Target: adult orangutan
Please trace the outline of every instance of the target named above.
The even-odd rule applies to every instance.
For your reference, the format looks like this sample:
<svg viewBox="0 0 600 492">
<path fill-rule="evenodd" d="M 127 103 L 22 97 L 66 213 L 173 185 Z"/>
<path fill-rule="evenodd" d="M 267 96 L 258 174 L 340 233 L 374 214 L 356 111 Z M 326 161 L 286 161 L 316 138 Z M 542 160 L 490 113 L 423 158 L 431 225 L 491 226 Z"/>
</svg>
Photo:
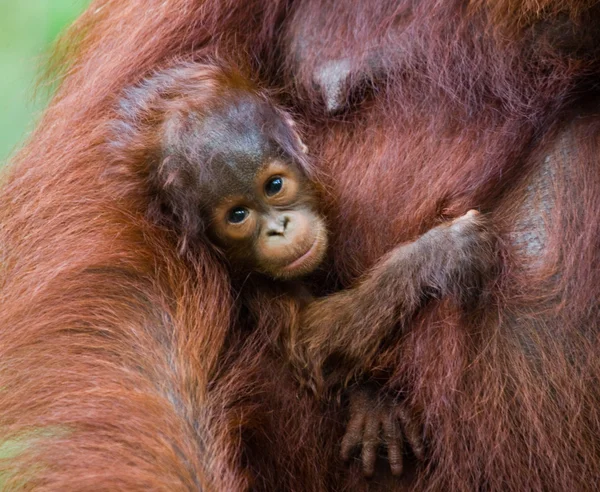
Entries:
<svg viewBox="0 0 600 492">
<path fill-rule="evenodd" d="M 375 488 L 425 490 L 589 490 L 600 475 L 600 360 L 598 354 L 600 227 L 599 119 L 596 111 L 600 13 L 592 0 L 329 2 L 323 1 L 105 0 L 94 2 L 60 46 L 56 67 L 64 77 L 55 99 L 6 178 L 0 197 L 0 371 L 1 479 L 5 489 L 92 490 L 366 490 Z M 270 342 L 283 327 L 275 305 L 252 331 L 230 327 L 233 299 L 225 268 L 208 248 L 191 258 L 181 258 L 168 232 L 146 220 L 147 199 L 140 181 L 111 167 L 105 148 L 116 99 L 123 89 L 180 57 L 202 59 L 206 56 L 230 58 L 249 68 L 261 85 L 280 91 L 302 127 L 326 193 L 325 213 L 331 225 L 331 276 L 323 281 L 328 291 L 347 287 L 388 250 L 473 207 L 489 212 L 502 237 L 503 273 L 480 312 L 465 314 L 444 301 L 426 308 L 402 336 L 386 338 L 362 369 L 383 386 L 380 391 L 398 398 L 398 407 L 421 413 L 428 454 L 401 478 L 392 477 L 384 466 L 371 481 L 339 458 L 339 439 L 344 430 L 345 410 L 334 403 L 322 405 L 299 389 Z"/>
</svg>

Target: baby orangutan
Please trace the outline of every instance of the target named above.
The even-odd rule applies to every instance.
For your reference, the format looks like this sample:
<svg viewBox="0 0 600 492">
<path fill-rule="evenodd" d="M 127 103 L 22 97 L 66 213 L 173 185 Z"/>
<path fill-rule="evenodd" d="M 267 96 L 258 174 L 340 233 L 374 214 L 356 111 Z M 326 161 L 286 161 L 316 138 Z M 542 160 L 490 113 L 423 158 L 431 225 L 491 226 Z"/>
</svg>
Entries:
<svg viewBox="0 0 600 492">
<path fill-rule="evenodd" d="M 264 296 L 288 296 L 298 314 L 291 317 L 280 341 L 284 356 L 301 379 L 317 391 L 336 382 L 340 385 L 366 372 L 382 341 L 403 327 L 428 298 L 453 295 L 459 303 L 468 302 L 494 263 L 493 240 L 481 216 L 473 211 L 450 223 L 437 226 L 413 242 L 397 247 L 375 265 L 354 288 L 313 300 L 301 279 L 319 267 L 327 253 L 327 233 L 305 148 L 288 113 L 274 105 L 267 93 L 254 87 L 236 71 L 216 66 L 185 64 L 156 74 L 127 92 L 121 103 L 112 145 L 121 155 L 121 161 L 148 180 L 152 201 L 148 215 L 175 230 L 183 253 L 188 253 L 207 240 L 228 262 L 233 284 L 250 314 L 271 309 Z M 350 387 L 350 423 L 342 444 L 342 455 L 348 459 L 352 448 L 361 446 L 364 473 L 373 474 L 380 431 L 387 447 L 392 474 L 402 473 L 402 434 L 408 439 L 416 457 L 422 457 L 421 436 L 412 421 L 401 412 L 383 411 L 367 391 Z M 334 355 L 339 363 L 332 375 L 323 376 L 325 360 Z"/>
</svg>

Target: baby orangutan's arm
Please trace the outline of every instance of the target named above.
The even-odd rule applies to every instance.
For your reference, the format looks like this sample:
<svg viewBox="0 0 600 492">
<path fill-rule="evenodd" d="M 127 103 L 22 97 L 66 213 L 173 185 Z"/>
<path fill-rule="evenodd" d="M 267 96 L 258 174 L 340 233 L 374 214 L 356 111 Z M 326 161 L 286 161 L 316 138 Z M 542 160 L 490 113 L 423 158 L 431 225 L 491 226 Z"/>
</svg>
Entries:
<svg viewBox="0 0 600 492">
<path fill-rule="evenodd" d="M 434 228 L 413 242 L 397 247 L 371 270 L 356 287 L 309 303 L 302 309 L 298 338 L 291 346 L 296 348 L 292 358 L 297 368 L 307 376 L 306 381 L 319 393 L 324 387 L 336 383 L 345 383 L 355 376 L 368 371 L 380 346 L 396 327 L 403 329 L 414 314 L 430 298 L 452 296 L 459 305 L 465 306 L 477 299 L 481 292 L 481 287 L 493 271 L 497 263 L 495 241 L 486 221 L 478 212 L 471 211 L 460 218 Z M 341 446 L 342 457 L 348 461 L 354 448 L 361 448 L 362 467 L 366 477 L 374 474 L 378 447 L 382 444 L 386 447 L 391 471 L 395 476 L 402 474 L 404 443 L 409 444 L 416 459 L 424 459 L 423 437 L 418 415 L 409 407 L 389 399 L 387 395 L 359 384 L 348 390 L 349 402 L 349 420 Z M 327 358 L 336 354 L 336 365 L 324 381 L 323 366 Z"/>
<path fill-rule="evenodd" d="M 477 211 L 470 211 L 460 218 L 432 229 L 414 241 L 397 247 L 385 257 L 353 288 L 311 302 L 302 310 L 300 326 L 294 337 L 292 360 L 299 369 L 307 371 L 317 386 L 321 385 L 323 365 L 329 356 L 334 355 L 348 364 L 349 373 L 339 375 L 348 381 L 353 375 L 368 371 L 381 343 L 398 328 L 402 329 L 415 313 L 428 299 L 452 296 L 459 305 L 466 305 L 479 297 L 482 285 L 492 272 L 497 262 L 494 237 L 485 219 Z"/>
</svg>

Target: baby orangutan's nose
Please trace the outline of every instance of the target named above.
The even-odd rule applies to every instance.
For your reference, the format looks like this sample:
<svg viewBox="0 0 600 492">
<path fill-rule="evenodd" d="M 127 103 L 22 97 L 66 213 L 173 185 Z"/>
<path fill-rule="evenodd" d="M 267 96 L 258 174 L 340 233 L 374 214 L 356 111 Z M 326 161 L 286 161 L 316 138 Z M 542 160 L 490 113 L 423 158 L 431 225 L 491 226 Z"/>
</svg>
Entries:
<svg viewBox="0 0 600 492">
<path fill-rule="evenodd" d="M 290 222 L 289 216 L 281 214 L 275 217 L 270 218 L 267 224 L 266 232 L 267 236 L 284 236 Z"/>
</svg>

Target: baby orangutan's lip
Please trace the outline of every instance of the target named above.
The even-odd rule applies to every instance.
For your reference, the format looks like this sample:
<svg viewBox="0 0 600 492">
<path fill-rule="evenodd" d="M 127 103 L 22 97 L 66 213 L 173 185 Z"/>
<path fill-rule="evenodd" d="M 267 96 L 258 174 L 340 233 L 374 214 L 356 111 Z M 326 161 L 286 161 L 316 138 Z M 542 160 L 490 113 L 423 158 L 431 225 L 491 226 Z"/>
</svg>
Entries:
<svg viewBox="0 0 600 492">
<path fill-rule="evenodd" d="M 288 273 L 294 270 L 301 268 L 304 264 L 312 259 L 318 251 L 318 247 L 319 240 L 318 235 L 314 241 L 310 248 L 304 253 L 296 259 L 281 269 Z"/>
</svg>

